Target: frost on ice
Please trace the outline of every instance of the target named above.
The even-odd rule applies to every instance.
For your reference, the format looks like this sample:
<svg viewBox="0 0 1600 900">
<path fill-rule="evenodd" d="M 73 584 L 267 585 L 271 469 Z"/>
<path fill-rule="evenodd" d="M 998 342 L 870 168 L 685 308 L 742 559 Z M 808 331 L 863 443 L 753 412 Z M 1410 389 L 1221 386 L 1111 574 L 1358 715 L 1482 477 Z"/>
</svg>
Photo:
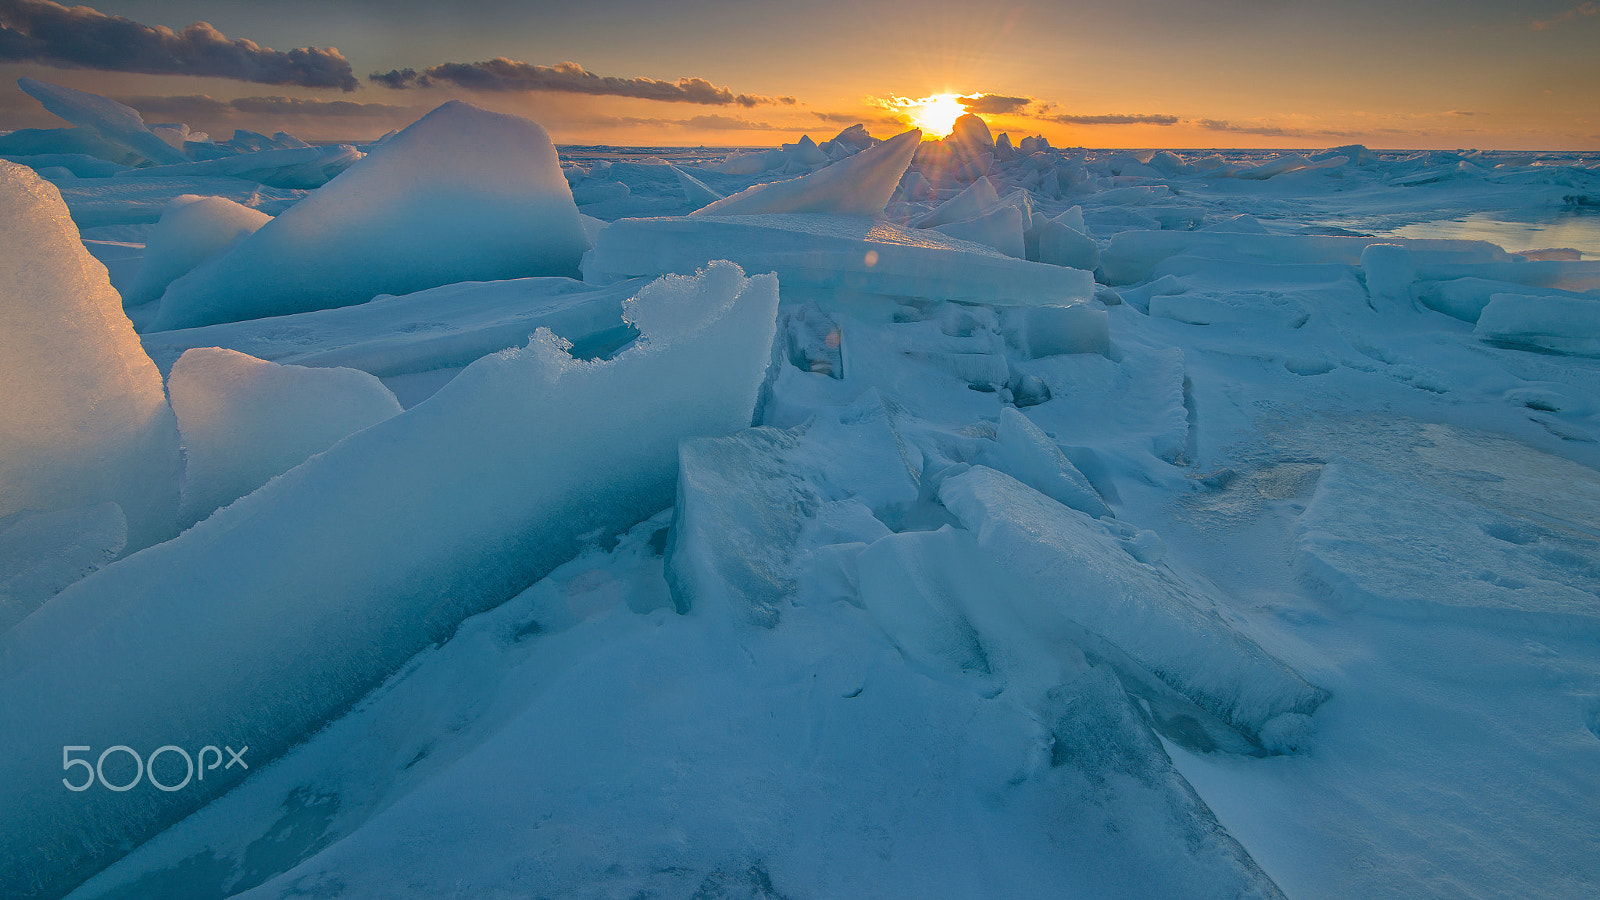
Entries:
<svg viewBox="0 0 1600 900">
<path fill-rule="evenodd" d="M 144 352 L 101 265 L 84 248 L 55 189 L 24 167 L 0 161 L 0 270 L 0 371 L 5 385 L 6 409 L 0 420 L 0 518 L 23 512 L 48 512 L 114 501 L 128 518 L 128 547 L 139 549 L 175 534 L 179 463 L 178 436 L 159 373 Z"/>
</svg>

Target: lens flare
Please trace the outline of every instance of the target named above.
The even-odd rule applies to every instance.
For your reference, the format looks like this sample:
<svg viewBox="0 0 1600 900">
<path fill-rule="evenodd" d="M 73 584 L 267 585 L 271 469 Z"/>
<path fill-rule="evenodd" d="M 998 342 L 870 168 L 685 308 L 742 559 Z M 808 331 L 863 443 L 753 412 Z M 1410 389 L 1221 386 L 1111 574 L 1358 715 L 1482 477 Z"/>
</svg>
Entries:
<svg viewBox="0 0 1600 900">
<path fill-rule="evenodd" d="M 945 137 L 952 131 L 955 121 L 967 112 L 960 94 L 944 93 L 916 99 L 893 96 L 884 100 L 877 100 L 876 104 L 900 114 L 912 125 L 920 129 L 929 137 Z"/>
</svg>

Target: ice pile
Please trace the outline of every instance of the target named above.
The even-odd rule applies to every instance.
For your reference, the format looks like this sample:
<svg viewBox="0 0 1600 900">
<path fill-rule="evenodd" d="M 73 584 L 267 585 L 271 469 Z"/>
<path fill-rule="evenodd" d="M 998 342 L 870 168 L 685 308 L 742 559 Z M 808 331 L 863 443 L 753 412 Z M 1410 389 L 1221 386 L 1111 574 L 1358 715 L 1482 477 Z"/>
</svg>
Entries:
<svg viewBox="0 0 1600 900">
<path fill-rule="evenodd" d="M 875 140 L 861 127 L 744 156 L 700 149 L 553 148 L 538 125 L 452 103 L 361 153 L 243 130 L 219 142 L 179 125 L 149 127 L 111 101 L 35 86 L 77 128 L 0 135 L 0 147 L 61 188 L 5 166 L 10 374 L 23 404 L 0 438 L 0 759 L 0 894 L 85 900 L 158 896 L 827 896 L 1589 897 L 1596 879 L 1600 668 L 1593 652 L 1600 574 L 1597 270 L 1580 211 L 1600 194 L 1597 160 L 1577 154 L 1065 151 L 964 118 L 945 141 Z M 1540 223 L 1521 240 L 1436 227 L 1482 207 Z M 180 790 L 182 755 L 207 746 L 241 748 L 251 768 L 204 768 Z"/>
<path fill-rule="evenodd" d="M 345 709 L 422 648 L 447 636 L 462 619 L 510 597 L 577 552 L 590 532 L 614 533 L 671 503 L 679 440 L 748 426 L 769 353 L 777 299 L 776 281 L 722 262 L 693 277 L 667 277 L 640 290 L 624 311 L 642 335 L 630 348 L 603 362 L 573 360 L 561 339 L 542 329 L 526 347 L 481 359 L 424 404 L 350 436 L 180 536 L 78 582 L 0 638 L 0 742 L 19 777 L 0 784 L 5 866 L 0 878 L 8 893 L 60 892 L 137 841 L 152 835 L 238 781 L 237 769 L 184 791 L 137 798 L 107 791 L 77 795 L 60 789 L 55 745 L 201 746 L 220 742 L 250 746 L 256 764 L 272 758 Z"/>
<path fill-rule="evenodd" d="M 843 215 L 880 216 L 910 162 L 921 138 L 921 132 L 913 129 L 810 174 L 795 179 L 758 185 L 740 193 L 714 201 L 697 210 L 693 215 L 714 215 L 718 216 L 795 213 L 827 213 Z"/>
</svg>

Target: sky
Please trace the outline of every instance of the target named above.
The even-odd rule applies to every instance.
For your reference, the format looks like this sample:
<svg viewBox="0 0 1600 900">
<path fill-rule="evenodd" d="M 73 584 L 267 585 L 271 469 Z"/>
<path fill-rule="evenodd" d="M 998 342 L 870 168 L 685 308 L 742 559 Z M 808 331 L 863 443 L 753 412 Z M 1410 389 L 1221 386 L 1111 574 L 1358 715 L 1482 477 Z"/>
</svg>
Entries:
<svg viewBox="0 0 1600 900">
<path fill-rule="evenodd" d="M 771 146 L 809 134 L 819 141 L 858 121 L 881 138 L 909 127 L 898 100 L 954 93 L 997 132 L 1046 136 L 1054 146 L 1169 148 L 1317 148 L 1359 143 L 1375 148 L 1600 150 L 1600 0 L 1348 0 L 1121 0 L 1117 3 L 923 0 L 813 0 L 767 5 L 743 0 L 453 0 L 104 0 L 72 8 L 46 0 L 0 0 L 0 130 L 63 125 L 14 85 L 21 75 L 101 94 L 134 106 L 149 123 L 181 122 L 224 139 L 236 128 L 290 132 L 308 140 L 368 140 L 405 125 L 450 98 L 535 119 L 561 144 L 652 146 Z"/>
</svg>

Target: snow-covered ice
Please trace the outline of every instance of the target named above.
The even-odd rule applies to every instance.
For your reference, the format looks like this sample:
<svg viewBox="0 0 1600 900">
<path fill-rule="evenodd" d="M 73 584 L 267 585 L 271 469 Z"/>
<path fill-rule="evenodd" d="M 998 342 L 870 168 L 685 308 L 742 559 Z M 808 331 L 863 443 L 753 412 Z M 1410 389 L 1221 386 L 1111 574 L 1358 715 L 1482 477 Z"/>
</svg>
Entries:
<svg viewBox="0 0 1600 900">
<path fill-rule="evenodd" d="M 509 896 L 814 897 L 1592 898 L 1600 884 L 1600 359 L 1600 165 L 1581 153 L 1062 150 L 967 115 L 947 140 L 875 139 L 862 125 L 749 153 L 713 148 L 553 148 L 537 125 L 452 104 L 374 146 L 315 148 L 284 132 L 211 140 L 180 123 L 147 127 L 118 103 L 39 87 L 79 127 L 0 134 L 8 247 L 4 488 L 0 541 L 0 895 L 44 898 Z M 243 762 L 169 793 L 189 752 L 248 745 Z"/>
</svg>

